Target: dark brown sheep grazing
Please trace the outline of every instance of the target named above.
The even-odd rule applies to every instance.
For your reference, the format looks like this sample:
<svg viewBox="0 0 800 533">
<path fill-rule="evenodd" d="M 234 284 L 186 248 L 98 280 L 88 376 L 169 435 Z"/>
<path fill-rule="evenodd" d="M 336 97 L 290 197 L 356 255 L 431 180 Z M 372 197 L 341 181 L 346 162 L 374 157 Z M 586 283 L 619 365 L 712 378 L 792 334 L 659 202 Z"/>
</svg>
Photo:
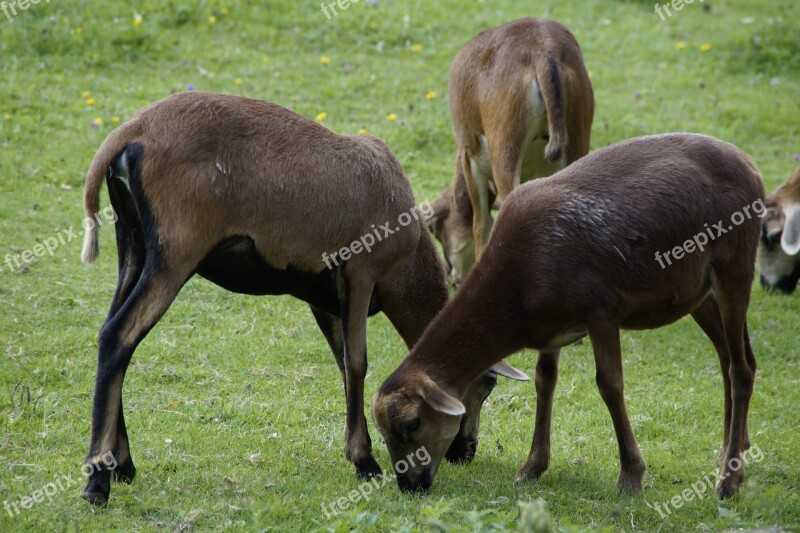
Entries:
<svg viewBox="0 0 800 533">
<path fill-rule="evenodd" d="M 196 273 L 230 291 L 256 295 L 289 294 L 307 302 L 335 357 L 343 378 L 346 396 L 345 453 L 363 479 L 382 473 L 373 456 L 362 402 L 366 367 L 366 318 L 382 310 L 410 349 L 449 297 L 444 273 L 400 165 L 383 142 L 371 136 L 339 136 L 311 120 L 275 104 L 239 97 L 205 93 L 179 93 L 144 108 L 109 135 L 97 153 L 88 172 L 84 203 L 87 218 L 98 212 L 101 185 L 106 180 L 112 205 L 119 218 L 116 227 L 119 268 L 118 284 L 106 321 L 100 332 L 90 447 L 86 462 L 93 469 L 83 496 L 95 504 L 109 499 L 111 472 L 99 461 L 111 452 L 119 463 L 113 474 L 117 480 L 130 481 L 135 475 L 122 408 L 122 381 L 135 348 L 164 314 L 186 281 Z M 468 393 L 477 409 L 465 416 L 464 433 L 455 443 L 452 460 L 469 460 L 474 449 L 464 444 L 476 442 L 480 404 L 495 384 L 491 374 Z M 86 263 L 96 259 L 98 227 L 86 233 L 82 258 Z M 507 365 L 496 367 L 497 373 L 515 374 Z"/>
<path fill-rule="evenodd" d="M 538 479 L 549 466 L 551 417 L 560 348 L 588 334 L 594 349 L 597 387 L 611 414 L 619 446 L 621 470 L 616 486 L 621 490 L 640 492 L 645 466 L 628 419 L 624 401 L 619 329 L 650 329 L 667 325 L 690 313 L 713 343 L 719 356 L 724 382 L 724 432 L 719 464 L 722 476 L 716 491 L 720 499 L 735 495 L 743 481 L 742 452 L 748 447 L 747 416 L 756 367 L 746 323 L 764 195 L 760 174 L 748 157 L 733 146 L 713 138 L 689 133 L 636 138 L 598 151 L 583 158 L 553 176 L 520 185 L 505 200 L 486 249 L 457 294 L 436 318 L 402 364 L 383 384 L 372 400 L 372 415 L 394 462 L 424 445 L 433 460 L 398 474 L 398 486 L 409 491 L 429 488 L 442 457 L 459 429 L 459 418 L 465 412 L 463 396 L 475 379 L 503 358 L 524 348 L 540 350 L 536 371 L 537 408 L 532 450 L 516 477 L 521 480 Z"/>
</svg>

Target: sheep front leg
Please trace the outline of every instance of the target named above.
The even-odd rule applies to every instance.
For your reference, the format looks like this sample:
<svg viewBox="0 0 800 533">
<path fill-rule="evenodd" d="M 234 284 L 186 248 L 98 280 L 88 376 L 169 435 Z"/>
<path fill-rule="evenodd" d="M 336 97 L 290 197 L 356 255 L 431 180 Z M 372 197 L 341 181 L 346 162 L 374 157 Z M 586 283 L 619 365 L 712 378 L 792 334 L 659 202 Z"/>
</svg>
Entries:
<svg viewBox="0 0 800 533">
<path fill-rule="evenodd" d="M 339 295 L 341 311 L 342 333 L 344 344 L 345 387 L 346 391 L 345 455 L 347 459 L 355 465 L 358 477 L 367 480 L 382 474 L 382 470 L 371 454 L 371 442 L 364 413 L 364 382 L 367 369 L 366 338 L 366 328 L 370 301 L 374 287 L 374 282 L 356 277 L 348 278 L 341 271 L 337 277 L 337 291 Z"/>
<path fill-rule="evenodd" d="M 458 433 L 445 454 L 445 458 L 452 463 L 468 463 L 473 460 L 477 451 L 481 409 L 483 404 L 497 384 L 497 378 L 491 372 L 487 372 L 474 381 L 462 398 L 462 402 L 467 412 L 462 419 Z"/>
</svg>

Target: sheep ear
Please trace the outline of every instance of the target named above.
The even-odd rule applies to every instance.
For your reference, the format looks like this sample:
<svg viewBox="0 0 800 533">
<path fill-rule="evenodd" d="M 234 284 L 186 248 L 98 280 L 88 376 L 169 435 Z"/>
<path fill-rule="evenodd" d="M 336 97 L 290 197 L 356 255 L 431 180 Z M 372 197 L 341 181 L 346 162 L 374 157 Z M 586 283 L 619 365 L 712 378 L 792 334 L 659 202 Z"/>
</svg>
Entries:
<svg viewBox="0 0 800 533">
<path fill-rule="evenodd" d="M 787 255 L 792 256 L 797 255 L 800 251 L 800 204 L 796 204 L 789 207 L 786 211 L 785 216 L 785 220 L 781 242 L 781 246 L 783 250 Z"/>
<path fill-rule="evenodd" d="M 513 367 L 504 361 L 500 361 L 490 368 L 489 372 L 511 379 L 521 381 L 530 381 L 530 377 L 523 372 Z"/>
<path fill-rule="evenodd" d="M 418 394 L 422 397 L 431 408 L 440 413 L 453 416 L 461 416 L 465 414 L 466 410 L 463 404 L 457 399 L 444 391 L 434 382 L 428 377 L 417 390 Z"/>
</svg>

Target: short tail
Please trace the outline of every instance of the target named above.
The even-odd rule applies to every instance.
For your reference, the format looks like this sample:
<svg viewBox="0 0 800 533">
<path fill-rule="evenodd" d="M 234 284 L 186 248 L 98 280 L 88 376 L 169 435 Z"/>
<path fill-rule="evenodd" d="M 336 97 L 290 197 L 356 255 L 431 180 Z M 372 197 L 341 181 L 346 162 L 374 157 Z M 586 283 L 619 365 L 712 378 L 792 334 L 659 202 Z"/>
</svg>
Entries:
<svg viewBox="0 0 800 533">
<path fill-rule="evenodd" d="M 99 247 L 98 240 L 99 226 L 94 219 L 99 211 L 99 197 L 103 182 L 107 175 L 111 166 L 128 143 L 135 139 L 138 128 L 137 122 L 132 120 L 112 132 L 102 144 L 95 155 L 87 174 L 84 196 L 84 209 L 86 220 L 84 224 L 85 232 L 83 247 L 81 255 L 82 262 L 88 264 L 93 263 L 99 255 Z"/>
<path fill-rule="evenodd" d="M 545 157 L 550 161 L 554 162 L 561 158 L 566 148 L 567 142 L 567 136 L 563 97 L 563 85 L 557 61 L 552 56 L 538 63 L 536 71 L 537 80 L 541 92 L 548 118 L 549 141 L 545 148 Z"/>
</svg>

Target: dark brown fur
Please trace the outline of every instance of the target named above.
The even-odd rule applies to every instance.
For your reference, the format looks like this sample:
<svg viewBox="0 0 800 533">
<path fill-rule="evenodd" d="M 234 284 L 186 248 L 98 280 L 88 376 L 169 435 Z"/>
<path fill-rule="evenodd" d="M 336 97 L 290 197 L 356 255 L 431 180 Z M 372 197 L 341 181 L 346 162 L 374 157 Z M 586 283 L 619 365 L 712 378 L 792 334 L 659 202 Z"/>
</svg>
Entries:
<svg viewBox="0 0 800 533">
<path fill-rule="evenodd" d="M 624 405 L 619 329 L 657 329 L 690 313 L 712 341 L 719 356 L 725 388 L 724 431 L 720 465 L 724 477 L 716 490 L 721 498 L 735 494 L 743 478 L 743 471 L 728 468 L 729 461 L 740 458 L 748 445 L 746 422 L 756 365 L 747 334 L 746 317 L 759 233 L 757 214 L 698 249 L 662 269 L 654 254 L 678 247 L 719 220 L 730 221 L 732 214 L 764 201 L 761 177 L 752 162 L 735 147 L 709 137 L 685 133 L 634 139 L 595 152 L 553 176 L 521 185 L 505 201 L 487 248 L 453 300 L 440 313 L 400 367 L 383 384 L 373 399 L 372 414 L 393 458 L 424 445 L 432 457 L 431 464 L 397 476 L 401 487 L 411 490 L 430 486 L 449 435 L 455 435 L 461 396 L 472 381 L 494 363 L 525 347 L 540 350 L 536 373 L 537 404 L 536 425 L 530 456 L 518 473 L 519 480 L 536 479 L 548 468 L 551 415 L 560 348 L 588 334 L 595 353 L 597 385 L 612 417 L 620 449 L 621 471 L 618 481 L 619 490 L 641 491 L 645 464 L 634 439 Z"/>
</svg>

